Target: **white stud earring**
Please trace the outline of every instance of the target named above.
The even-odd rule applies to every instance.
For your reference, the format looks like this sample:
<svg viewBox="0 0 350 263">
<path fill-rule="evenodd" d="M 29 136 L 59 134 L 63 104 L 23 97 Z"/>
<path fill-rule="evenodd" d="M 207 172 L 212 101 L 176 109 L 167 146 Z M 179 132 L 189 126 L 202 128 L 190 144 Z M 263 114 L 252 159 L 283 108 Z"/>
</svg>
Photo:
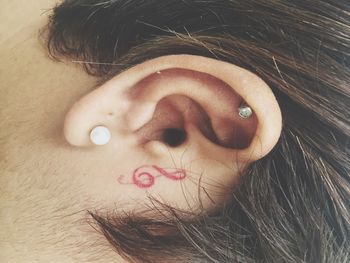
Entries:
<svg viewBox="0 0 350 263">
<path fill-rule="evenodd" d="M 109 142 L 111 138 L 111 134 L 108 128 L 107 128 L 103 126 L 98 126 L 93 129 L 92 130 L 90 134 L 90 139 L 93 144 L 98 145 L 105 145 Z"/>
<path fill-rule="evenodd" d="M 241 105 L 239 108 L 239 116 L 242 118 L 246 119 L 252 116 L 253 112 L 251 108 L 249 106 L 245 105 Z"/>
</svg>

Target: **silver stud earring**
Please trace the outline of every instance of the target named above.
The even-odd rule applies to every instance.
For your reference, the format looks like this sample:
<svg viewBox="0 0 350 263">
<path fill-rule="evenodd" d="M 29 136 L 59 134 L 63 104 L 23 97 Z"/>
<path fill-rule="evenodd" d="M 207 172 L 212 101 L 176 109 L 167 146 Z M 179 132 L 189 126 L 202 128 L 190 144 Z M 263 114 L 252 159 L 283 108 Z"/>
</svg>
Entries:
<svg viewBox="0 0 350 263">
<path fill-rule="evenodd" d="M 103 126 L 98 126 L 93 129 L 92 130 L 90 134 L 90 139 L 93 144 L 98 145 L 105 145 L 109 142 L 111 138 L 111 134 L 108 128 L 107 128 Z"/>
<path fill-rule="evenodd" d="M 248 106 L 243 104 L 243 106 L 242 104 L 239 108 L 239 112 L 238 112 L 240 117 L 246 119 L 252 116 L 253 112 L 251 108 Z"/>
</svg>

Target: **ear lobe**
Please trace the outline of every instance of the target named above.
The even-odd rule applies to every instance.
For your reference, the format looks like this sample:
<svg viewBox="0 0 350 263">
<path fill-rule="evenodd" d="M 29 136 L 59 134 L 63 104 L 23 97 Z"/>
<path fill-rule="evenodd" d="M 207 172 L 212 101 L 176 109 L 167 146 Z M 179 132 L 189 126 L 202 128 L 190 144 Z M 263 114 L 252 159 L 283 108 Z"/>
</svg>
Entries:
<svg viewBox="0 0 350 263">
<path fill-rule="evenodd" d="M 200 56 L 184 55 L 171 55 L 147 61 L 128 70 L 115 77 L 96 90 L 92 92 L 78 102 L 67 115 L 65 126 L 65 136 L 68 142 L 77 146 L 83 146 L 92 145 L 89 141 L 89 133 L 94 126 L 101 125 L 107 126 L 112 131 L 112 141 L 122 138 L 123 143 L 144 143 L 143 147 L 150 150 L 154 154 L 163 152 L 164 144 L 158 137 L 147 141 L 136 138 L 143 134 L 149 138 L 153 132 L 159 132 L 160 127 L 178 128 L 184 130 L 188 134 L 186 140 L 192 144 L 196 143 L 203 154 L 210 157 L 230 159 L 234 156 L 237 161 L 242 162 L 253 161 L 263 157 L 274 147 L 278 140 L 282 129 L 282 118 L 279 106 L 271 90 L 264 81 L 254 74 L 244 69 L 228 63 Z M 254 114 L 252 118 L 244 120 L 239 117 L 238 108 L 243 101 L 253 109 Z M 182 127 L 172 127 L 168 117 L 163 117 L 166 110 L 173 117 L 177 114 L 177 119 Z M 166 98 L 168 103 L 159 104 Z M 174 95 L 183 96 L 175 99 Z M 180 144 L 176 149 L 182 149 Z M 209 134 L 213 131 L 215 136 Z M 189 111 L 191 107 L 193 112 Z"/>
</svg>

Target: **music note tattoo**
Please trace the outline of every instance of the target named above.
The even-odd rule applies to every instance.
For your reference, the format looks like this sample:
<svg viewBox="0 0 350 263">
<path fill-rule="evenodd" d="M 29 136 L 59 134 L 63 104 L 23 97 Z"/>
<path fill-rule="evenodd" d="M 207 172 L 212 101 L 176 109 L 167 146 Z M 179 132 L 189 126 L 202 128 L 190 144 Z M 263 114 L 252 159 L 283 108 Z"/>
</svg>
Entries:
<svg viewBox="0 0 350 263">
<path fill-rule="evenodd" d="M 176 181 L 182 180 L 186 178 L 186 172 L 182 169 L 173 168 L 167 169 L 161 168 L 155 165 L 144 165 L 134 170 L 131 180 L 129 182 L 125 181 L 125 175 L 120 175 L 117 181 L 121 184 L 133 184 L 140 188 L 150 188 L 155 184 L 155 180 L 160 177 L 164 177 L 171 180 Z"/>
</svg>

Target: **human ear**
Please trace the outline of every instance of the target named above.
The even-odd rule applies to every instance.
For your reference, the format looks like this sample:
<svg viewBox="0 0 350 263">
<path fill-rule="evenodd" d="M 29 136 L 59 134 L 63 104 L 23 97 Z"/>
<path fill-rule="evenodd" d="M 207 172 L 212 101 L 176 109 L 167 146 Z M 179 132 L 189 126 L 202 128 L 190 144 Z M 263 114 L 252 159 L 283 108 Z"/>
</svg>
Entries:
<svg viewBox="0 0 350 263">
<path fill-rule="evenodd" d="M 256 75 L 238 66 L 225 62 L 200 56 L 188 55 L 170 55 L 150 60 L 124 71 L 76 102 L 66 116 L 64 127 L 65 138 L 73 146 L 77 146 L 83 149 L 88 146 L 89 151 L 104 151 L 125 158 L 130 163 L 123 168 L 123 174 L 130 170 L 130 174 L 134 173 L 129 184 L 122 186 L 139 188 L 161 196 L 170 202 L 182 203 L 176 196 L 168 197 L 166 189 L 178 189 L 178 196 L 182 195 L 181 185 L 186 183 L 186 188 L 191 196 L 196 195 L 199 181 L 210 201 L 215 203 L 224 196 L 224 192 L 218 190 L 221 186 L 233 187 L 242 171 L 252 162 L 264 157 L 272 150 L 280 137 L 282 126 L 282 118 L 280 109 L 275 97 L 266 83 Z M 95 126 L 105 126 L 111 131 L 111 139 L 107 146 L 94 146 L 90 140 L 90 133 Z M 147 172 L 147 178 L 138 178 L 145 183 L 137 184 L 135 180 L 135 172 L 141 168 L 154 170 Z M 240 105 L 248 105 L 254 113 L 248 118 L 242 118 L 239 114 Z M 168 180 L 158 180 L 164 173 L 168 173 Z M 122 184 L 125 177 L 117 181 Z M 150 182 L 149 174 L 154 177 Z M 195 197 L 192 203 L 198 201 Z"/>
</svg>

